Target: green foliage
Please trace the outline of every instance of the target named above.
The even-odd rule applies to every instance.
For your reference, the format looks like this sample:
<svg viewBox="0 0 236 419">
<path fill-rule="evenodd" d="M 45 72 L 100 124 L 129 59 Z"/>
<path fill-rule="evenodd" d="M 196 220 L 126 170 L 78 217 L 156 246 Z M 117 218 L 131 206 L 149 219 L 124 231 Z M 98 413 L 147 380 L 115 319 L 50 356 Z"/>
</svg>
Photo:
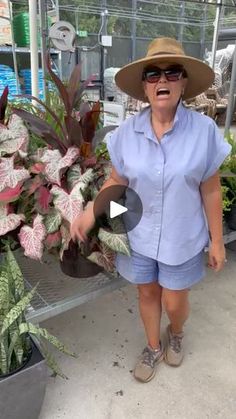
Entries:
<svg viewBox="0 0 236 419">
<path fill-rule="evenodd" d="M 236 143 L 234 137 L 232 133 L 228 132 L 225 138 L 232 147 L 230 155 L 227 158 L 222 165 L 220 170 L 221 174 L 221 181 L 223 208 L 223 215 L 227 217 L 227 213 L 231 210 L 232 204 L 236 203 Z"/>
<path fill-rule="evenodd" d="M 29 357 L 31 349 L 30 334 L 36 336 L 47 361 L 49 366 L 53 369 L 54 372 L 64 378 L 67 378 L 61 371 L 54 358 L 48 352 L 45 343 L 47 341 L 60 351 L 69 355 L 76 356 L 71 352 L 55 337 L 49 334 L 46 330 L 32 324 L 26 320 L 25 313 L 36 291 L 36 286 L 28 293 L 25 288 L 23 276 L 19 266 L 9 246 L 7 246 L 7 251 L 3 262 L 0 267 L 0 375 L 7 374 L 13 372 L 23 364 Z"/>
<path fill-rule="evenodd" d="M 102 142 L 96 147 L 95 152 L 97 158 L 101 158 L 102 157 L 107 160 L 110 160 L 109 154 L 107 148 L 106 143 L 104 142 Z"/>
<path fill-rule="evenodd" d="M 225 217 L 226 213 L 230 211 L 232 206 L 233 200 L 229 198 L 228 194 L 229 192 L 229 187 L 225 186 L 222 185 L 221 188 L 222 194 L 223 212 L 223 217 Z"/>
<path fill-rule="evenodd" d="M 136 13 L 136 36 L 152 39 L 160 35 L 164 36 L 177 37 L 180 30 L 181 19 L 184 19 L 183 32 L 183 41 L 200 41 L 202 36 L 201 26 L 205 33 L 206 41 L 212 41 L 214 28 L 213 24 L 215 20 L 216 8 L 215 4 L 209 4 L 205 5 L 201 3 L 175 0 L 171 2 L 167 0 L 163 0 L 159 2 L 138 1 Z M 103 5 L 102 1 L 88 0 L 71 0 L 70 5 L 74 6 L 74 11 L 63 10 L 63 6 L 68 4 L 67 0 L 60 0 L 60 5 L 62 9 L 60 13 L 61 19 L 70 21 L 75 26 L 77 30 L 87 30 L 88 33 L 94 34 L 99 32 L 101 21 L 100 13 Z M 131 17 L 132 11 L 132 0 L 106 0 L 106 7 L 109 13 L 107 21 L 107 31 L 109 35 L 120 36 L 131 36 L 132 21 Z M 224 7 L 224 18 L 221 23 L 224 27 L 231 26 L 235 23 L 236 14 L 235 9 Z M 89 43 L 88 37 L 86 40 L 82 39 L 82 43 Z"/>
</svg>

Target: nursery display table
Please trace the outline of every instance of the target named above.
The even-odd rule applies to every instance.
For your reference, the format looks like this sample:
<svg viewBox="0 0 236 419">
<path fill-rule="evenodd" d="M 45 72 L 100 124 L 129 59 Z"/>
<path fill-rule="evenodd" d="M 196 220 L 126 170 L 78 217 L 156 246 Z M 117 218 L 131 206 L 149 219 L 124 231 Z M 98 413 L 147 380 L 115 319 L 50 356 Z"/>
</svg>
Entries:
<svg viewBox="0 0 236 419">
<path fill-rule="evenodd" d="M 43 263 L 26 258 L 21 250 L 16 250 L 16 257 L 20 265 L 28 288 L 30 289 L 38 283 L 38 287 L 26 317 L 35 323 L 40 322 L 64 312 L 90 300 L 94 299 L 101 295 L 127 285 L 127 281 L 121 277 L 112 275 L 106 272 L 100 273 L 94 277 L 86 278 L 72 278 L 63 274 L 56 258 L 50 255 L 44 258 Z M 225 244 L 229 243 L 236 240 L 236 231 L 229 230 L 224 236 L 224 240 Z"/>
<path fill-rule="evenodd" d="M 31 302 L 31 306 L 28 311 L 27 318 L 33 322 L 38 323 L 80 305 L 101 295 L 119 288 L 128 283 L 122 278 L 110 274 L 106 272 L 97 274 L 96 276 L 88 278 L 72 278 L 66 275 L 61 271 L 60 266 L 57 260 L 54 256 L 48 255 L 44 258 L 43 263 L 26 258 L 21 250 L 17 250 L 15 253 L 16 258 L 22 270 L 25 279 L 26 285 L 29 290 L 38 284 L 37 290 L 35 295 Z"/>
</svg>

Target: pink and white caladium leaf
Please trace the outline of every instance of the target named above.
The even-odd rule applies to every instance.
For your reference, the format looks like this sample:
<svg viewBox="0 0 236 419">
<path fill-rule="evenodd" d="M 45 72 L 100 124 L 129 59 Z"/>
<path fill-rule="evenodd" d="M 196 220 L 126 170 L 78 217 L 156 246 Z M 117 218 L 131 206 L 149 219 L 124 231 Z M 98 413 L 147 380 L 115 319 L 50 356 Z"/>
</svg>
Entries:
<svg viewBox="0 0 236 419">
<path fill-rule="evenodd" d="M 29 171 L 23 168 L 21 169 L 15 169 L 14 166 L 14 156 L 13 156 L 9 158 L 1 158 L 0 161 L 0 192 L 4 190 L 4 189 L 8 187 L 11 188 L 15 188 L 19 182 L 21 182 L 29 178 L 30 176 Z"/>
<path fill-rule="evenodd" d="M 56 231 L 56 232 L 48 234 L 45 241 L 45 245 L 48 250 L 53 249 L 51 248 L 59 247 L 61 243 L 62 239 L 61 233 L 60 231 Z"/>
<path fill-rule="evenodd" d="M 11 213 L 13 214 L 8 214 L 8 206 L 6 205 L 0 204 L 0 236 L 2 236 L 11 231 L 16 229 L 21 223 L 21 222 L 25 220 L 25 218 L 23 214 L 17 214 Z"/>
<path fill-rule="evenodd" d="M 98 232 L 98 237 L 101 242 L 106 243 L 107 246 L 112 250 L 116 252 L 124 254 L 128 256 L 132 255 L 130 254 L 130 248 L 127 234 L 114 234 L 114 232 L 109 231 L 103 228 L 100 228 Z"/>
<path fill-rule="evenodd" d="M 44 219 L 44 224 L 48 234 L 56 232 L 59 228 L 61 224 L 62 220 L 62 217 L 59 211 L 55 209 L 51 209 L 49 215 L 48 213 Z"/>
<path fill-rule="evenodd" d="M 80 165 L 74 165 L 74 166 L 70 168 L 68 172 L 67 179 L 70 189 L 73 189 L 75 185 L 81 184 L 80 185 L 82 191 L 87 187 L 89 183 L 93 181 L 95 174 L 92 168 L 88 169 L 82 174 L 81 173 L 80 167 L 77 167 Z"/>
<path fill-rule="evenodd" d="M 104 243 L 102 243 L 101 247 L 101 251 L 96 251 L 91 253 L 87 258 L 89 260 L 104 268 L 106 271 L 110 272 L 114 272 L 115 268 L 114 262 L 115 260 L 115 252 L 114 252 Z"/>
<path fill-rule="evenodd" d="M 80 191 L 80 185 L 77 184 L 69 194 L 61 188 L 57 186 L 52 186 L 51 192 L 54 197 L 53 201 L 55 207 L 61 214 L 64 219 L 72 223 L 75 218 L 80 214 L 83 209 L 83 198 Z"/>
<path fill-rule="evenodd" d="M 43 215 L 47 214 L 49 211 L 49 207 L 50 203 L 52 200 L 52 196 L 49 190 L 44 186 L 40 186 L 36 191 L 34 196 L 36 201 L 35 206 L 36 211 Z"/>
<path fill-rule="evenodd" d="M 0 192 L 0 202 L 3 203 L 8 203 L 16 201 L 20 195 L 22 190 L 21 184 L 19 184 L 14 188 L 7 188 Z"/>
<path fill-rule="evenodd" d="M 67 180 L 71 190 L 72 190 L 76 183 L 78 183 L 81 176 L 82 175 L 81 168 L 80 164 L 76 164 L 69 168 L 67 175 Z"/>
<path fill-rule="evenodd" d="M 75 162 L 79 155 L 79 149 L 76 147 L 70 147 L 63 158 L 59 150 L 46 150 L 40 160 L 45 164 L 45 174 L 48 180 L 52 183 L 59 185 L 61 185 L 61 174 L 62 170 L 71 166 Z"/>
<path fill-rule="evenodd" d="M 0 155 L 8 154 L 12 154 L 18 151 L 20 153 L 21 157 L 25 157 L 27 155 L 27 151 L 29 140 L 29 136 L 28 131 L 23 122 L 17 115 L 13 114 L 11 117 L 7 127 L 3 125 L 0 125 Z"/>
<path fill-rule="evenodd" d="M 38 260 L 42 259 L 44 243 L 43 242 L 46 236 L 46 229 L 43 223 L 43 218 L 41 215 L 37 215 L 33 222 L 33 227 L 27 226 L 22 227 L 18 236 L 20 241 L 21 246 L 24 248 L 24 255 L 30 258 Z"/>
</svg>

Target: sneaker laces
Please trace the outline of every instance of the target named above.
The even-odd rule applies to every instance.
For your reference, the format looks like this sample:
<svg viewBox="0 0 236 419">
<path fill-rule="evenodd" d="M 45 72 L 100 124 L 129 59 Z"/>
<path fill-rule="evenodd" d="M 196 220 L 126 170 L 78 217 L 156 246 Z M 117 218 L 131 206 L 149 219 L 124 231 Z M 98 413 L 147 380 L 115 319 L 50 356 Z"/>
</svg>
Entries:
<svg viewBox="0 0 236 419">
<path fill-rule="evenodd" d="M 142 353 L 142 364 L 144 364 L 149 366 L 152 368 L 153 368 L 156 361 L 158 357 L 161 352 L 161 349 L 160 349 L 157 351 L 153 350 L 147 346 L 148 347 L 145 347 Z"/>
<path fill-rule="evenodd" d="M 184 335 L 175 335 L 170 332 L 169 335 L 169 343 L 171 348 L 174 352 L 179 353 L 181 351 L 181 347 L 183 336 Z"/>
</svg>

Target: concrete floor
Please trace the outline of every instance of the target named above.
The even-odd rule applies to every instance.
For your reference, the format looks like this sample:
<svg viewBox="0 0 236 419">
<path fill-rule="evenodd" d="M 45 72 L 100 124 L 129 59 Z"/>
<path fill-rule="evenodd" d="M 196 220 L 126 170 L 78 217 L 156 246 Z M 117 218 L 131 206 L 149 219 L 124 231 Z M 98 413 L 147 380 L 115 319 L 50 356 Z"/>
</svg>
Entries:
<svg viewBox="0 0 236 419">
<path fill-rule="evenodd" d="M 74 359 L 61 355 L 57 356 L 60 365 L 69 380 L 49 377 L 44 405 L 39 419 L 163 419 L 167 418 L 178 419 L 202 419 L 209 418 L 236 419 L 236 262 L 236 252 L 227 250 L 228 262 L 223 272 L 216 274 L 209 270 L 206 279 L 192 289 L 191 296 L 192 314 L 186 326 L 186 356 L 181 368 L 172 368 L 161 362 L 156 377 L 145 385 L 134 380 L 132 370 L 136 359 L 145 344 L 145 339 L 137 309 L 137 297 L 135 288 L 130 285 L 42 323 L 53 333 L 79 353 L 79 359 Z M 164 314 L 162 327 L 163 333 L 168 320 Z"/>
</svg>

